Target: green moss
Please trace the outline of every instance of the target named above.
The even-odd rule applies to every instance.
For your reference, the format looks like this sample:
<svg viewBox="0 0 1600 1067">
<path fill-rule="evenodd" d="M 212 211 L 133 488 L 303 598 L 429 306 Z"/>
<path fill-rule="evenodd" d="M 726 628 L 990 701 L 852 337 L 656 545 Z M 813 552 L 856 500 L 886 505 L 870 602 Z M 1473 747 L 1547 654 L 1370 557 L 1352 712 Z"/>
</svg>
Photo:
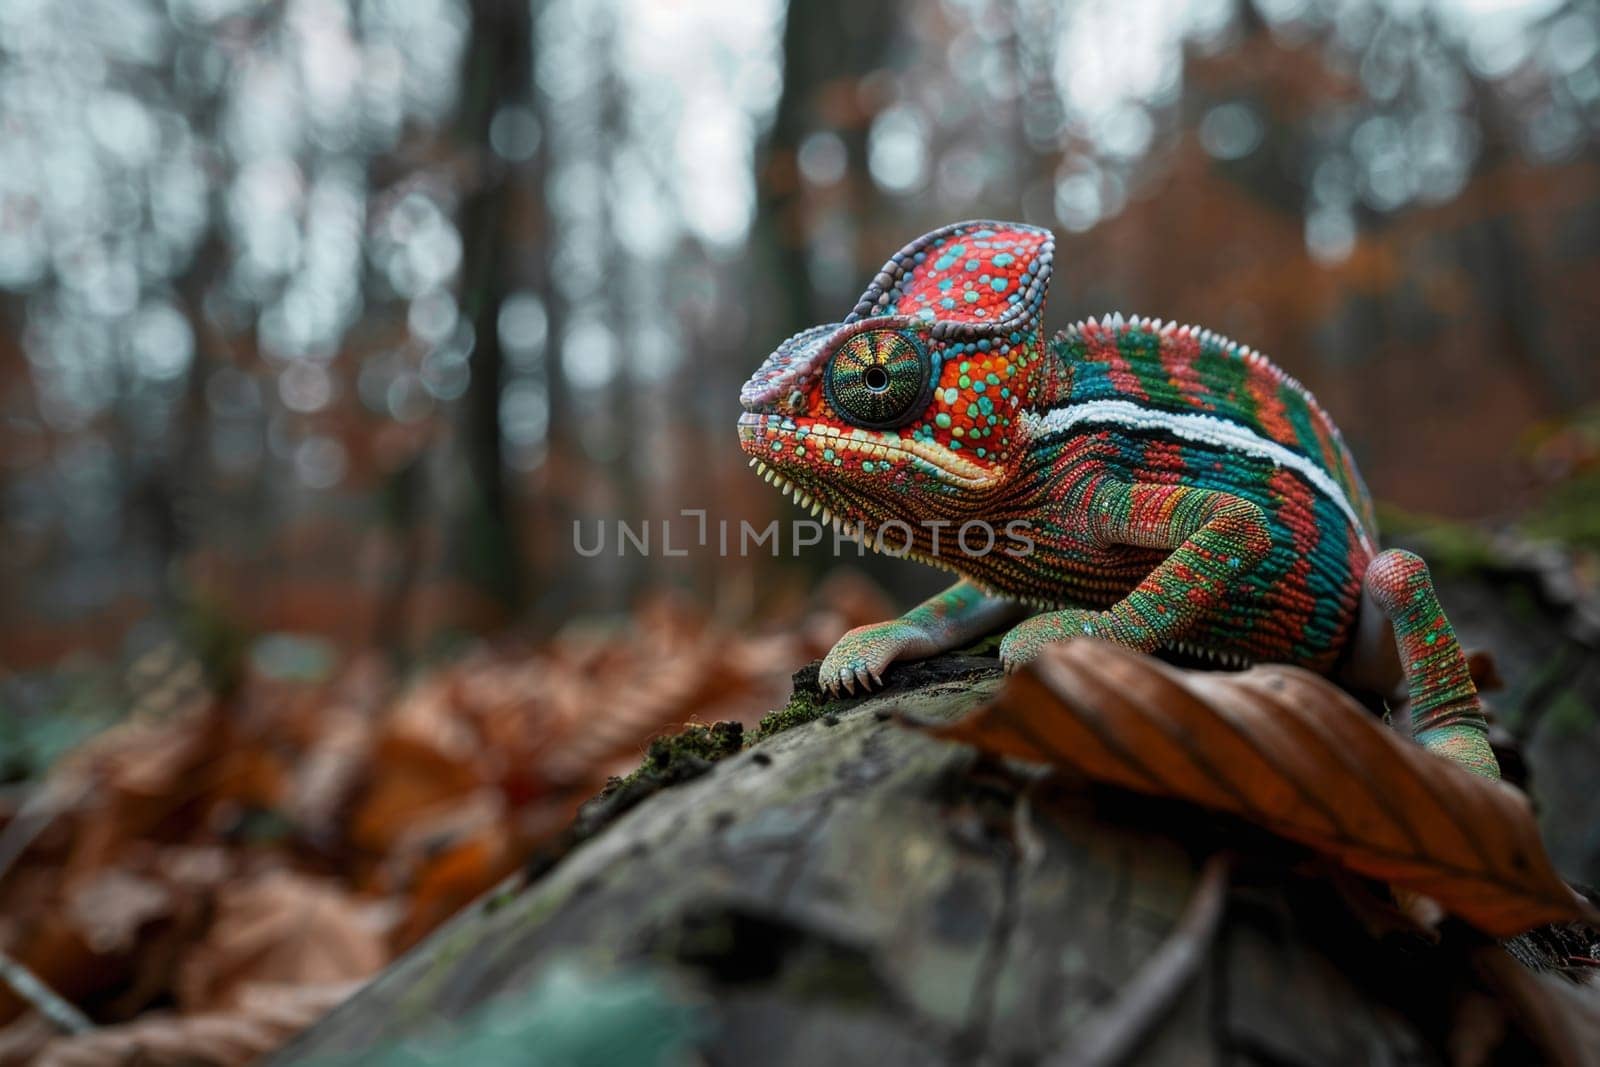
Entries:
<svg viewBox="0 0 1600 1067">
<path fill-rule="evenodd" d="M 644 760 L 638 768 L 625 777 L 611 779 L 596 800 L 603 802 L 637 789 L 642 783 L 653 786 L 652 791 L 699 775 L 716 762 L 740 751 L 743 744 L 743 727 L 739 722 L 725 721 L 709 725 L 693 724 L 674 734 L 656 738 L 651 742 Z"/>
<path fill-rule="evenodd" d="M 737 722 L 724 721 L 711 724 L 692 724 L 677 733 L 653 739 L 642 764 L 627 776 L 611 778 L 601 792 L 582 806 L 572 824 L 532 858 L 524 869 L 526 883 L 536 883 L 574 848 L 591 838 L 640 802 L 663 789 L 700 776 L 720 760 L 740 752 L 743 746 L 743 725 Z"/>
<path fill-rule="evenodd" d="M 821 717 L 830 702 L 816 685 L 816 673 L 814 665 L 810 670 L 810 684 L 801 684 L 805 671 L 796 675 L 794 689 L 787 704 L 768 713 L 760 719 L 752 737 L 752 742 L 759 742 Z"/>
</svg>

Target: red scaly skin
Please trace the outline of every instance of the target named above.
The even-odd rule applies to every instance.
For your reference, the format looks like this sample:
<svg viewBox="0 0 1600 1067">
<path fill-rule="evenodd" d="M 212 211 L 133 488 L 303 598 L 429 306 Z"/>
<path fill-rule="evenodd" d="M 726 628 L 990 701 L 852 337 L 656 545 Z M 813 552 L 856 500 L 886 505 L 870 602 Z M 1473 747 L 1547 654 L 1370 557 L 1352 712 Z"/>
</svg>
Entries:
<svg viewBox="0 0 1600 1067">
<path fill-rule="evenodd" d="M 1000 657 L 1010 670 L 1050 642 L 1089 634 L 1144 651 L 1175 650 L 1225 663 L 1288 662 L 1385 690 L 1405 680 L 1422 742 L 1483 775 L 1498 776 L 1465 662 L 1419 559 L 1399 552 L 1377 553 L 1372 503 L 1336 427 L 1307 391 L 1263 356 L 1204 330 L 1112 315 L 1044 337 L 1041 315 L 1055 251 L 1049 232 L 1017 223 L 967 222 L 927 234 L 891 258 L 844 322 L 813 327 L 781 345 L 742 389 L 741 443 L 761 472 L 819 515 L 961 577 L 956 585 L 896 620 L 852 630 L 825 658 L 821 678 L 830 689 L 871 688 L 893 660 L 930 656 L 1007 626 Z M 996 536 L 963 536 L 979 526 Z"/>
</svg>

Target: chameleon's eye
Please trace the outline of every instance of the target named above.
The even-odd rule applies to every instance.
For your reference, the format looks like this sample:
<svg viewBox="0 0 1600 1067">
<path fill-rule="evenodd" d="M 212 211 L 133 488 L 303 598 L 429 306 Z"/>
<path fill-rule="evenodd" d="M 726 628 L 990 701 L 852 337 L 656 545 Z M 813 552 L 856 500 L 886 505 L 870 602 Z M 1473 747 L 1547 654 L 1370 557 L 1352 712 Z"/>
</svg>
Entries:
<svg viewBox="0 0 1600 1067">
<path fill-rule="evenodd" d="M 828 366 L 826 382 L 827 397 L 836 410 L 854 424 L 871 429 L 890 429 L 905 423 L 926 407 L 931 391 L 931 368 L 928 355 L 914 338 L 893 330 L 877 330 L 853 335 L 836 351 Z"/>
</svg>

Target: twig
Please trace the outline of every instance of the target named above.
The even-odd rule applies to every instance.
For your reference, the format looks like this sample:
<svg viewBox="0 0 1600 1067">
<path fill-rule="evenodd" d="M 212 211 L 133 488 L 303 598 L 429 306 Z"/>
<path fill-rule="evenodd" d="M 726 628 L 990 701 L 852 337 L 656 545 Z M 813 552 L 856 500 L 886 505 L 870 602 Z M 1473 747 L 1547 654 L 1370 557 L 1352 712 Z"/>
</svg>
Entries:
<svg viewBox="0 0 1600 1067">
<path fill-rule="evenodd" d="M 0 950 L 0 977 L 15 993 L 63 1031 L 72 1034 L 84 1034 L 95 1029 L 94 1023 L 77 1008 L 57 994 L 30 970 L 4 952 Z"/>
<path fill-rule="evenodd" d="M 1075 1032 L 1048 1063 L 1062 1067 L 1109 1067 L 1126 1061 L 1157 1020 L 1173 1005 L 1203 961 L 1223 915 L 1232 865 L 1231 856 L 1217 852 L 1206 861 L 1196 889 L 1170 935 L 1101 1012 Z"/>
</svg>

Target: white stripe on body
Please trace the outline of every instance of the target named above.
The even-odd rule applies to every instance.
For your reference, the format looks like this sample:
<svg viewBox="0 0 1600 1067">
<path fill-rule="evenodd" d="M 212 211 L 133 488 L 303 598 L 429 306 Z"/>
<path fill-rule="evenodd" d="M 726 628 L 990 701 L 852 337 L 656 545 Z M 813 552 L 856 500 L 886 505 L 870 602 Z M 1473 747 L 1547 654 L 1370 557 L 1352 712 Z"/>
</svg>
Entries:
<svg viewBox="0 0 1600 1067">
<path fill-rule="evenodd" d="M 1241 425 L 1209 415 L 1168 412 L 1148 409 L 1126 400 L 1092 400 L 1067 404 L 1042 416 L 1024 412 L 1022 424 L 1032 438 L 1065 431 L 1084 424 L 1115 426 L 1140 431 L 1163 431 L 1183 439 L 1223 449 L 1252 455 L 1298 473 L 1339 507 L 1369 553 L 1375 551 L 1370 537 L 1345 493 L 1329 474 L 1310 459 Z"/>
</svg>

